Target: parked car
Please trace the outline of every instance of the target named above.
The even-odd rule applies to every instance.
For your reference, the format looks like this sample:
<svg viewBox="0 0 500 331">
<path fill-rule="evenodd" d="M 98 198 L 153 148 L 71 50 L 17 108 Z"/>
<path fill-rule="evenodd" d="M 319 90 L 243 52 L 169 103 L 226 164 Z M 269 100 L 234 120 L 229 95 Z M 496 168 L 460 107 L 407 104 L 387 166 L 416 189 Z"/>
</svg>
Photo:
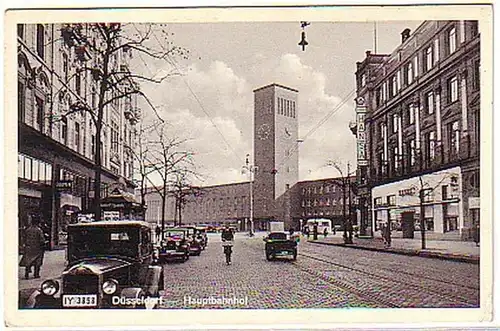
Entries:
<svg viewBox="0 0 500 331">
<path fill-rule="evenodd" d="M 164 230 L 164 237 L 158 248 L 158 252 L 159 262 L 163 263 L 167 261 L 176 260 L 186 261 L 189 259 L 190 247 L 190 242 L 187 236 L 187 230 L 179 228 L 169 228 Z"/>
<path fill-rule="evenodd" d="M 190 255 L 194 255 L 199 256 L 201 253 L 203 249 L 203 241 L 202 239 L 197 237 L 196 234 L 197 232 L 196 227 L 190 226 L 186 226 L 178 229 L 184 229 L 186 232 L 187 238 L 189 242 L 189 251 Z"/>
<path fill-rule="evenodd" d="M 286 232 L 271 232 L 268 236 L 263 239 L 265 243 L 265 250 L 267 261 L 272 260 L 278 257 L 287 256 L 292 256 L 292 260 L 296 260 L 297 256 L 297 242 L 294 240 L 288 238 Z"/>
<path fill-rule="evenodd" d="M 197 232 L 197 236 L 199 236 L 202 241 L 202 249 L 204 250 L 208 244 L 207 228 L 205 227 L 196 227 Z"/>
<path fill-rule="evenodd" d="M 68 226 L 67 266 L 60 277 L 43 281 L 39 289 L 34 292 L 27 300 L 25 308 L 122 308 L 141 307 L 141 298 L 152 297 L 159 297 L 159 291 L 164 288 L 162 267 L 155 264 L 149 224 L 144 222 L 134 221 L 102 221 L 90 223 L 74 224 Z M 129 299 L 136 302 L 127 306 L 121 306 L 119 302 L 115 302 L 114 297 Z"/>
</svg>

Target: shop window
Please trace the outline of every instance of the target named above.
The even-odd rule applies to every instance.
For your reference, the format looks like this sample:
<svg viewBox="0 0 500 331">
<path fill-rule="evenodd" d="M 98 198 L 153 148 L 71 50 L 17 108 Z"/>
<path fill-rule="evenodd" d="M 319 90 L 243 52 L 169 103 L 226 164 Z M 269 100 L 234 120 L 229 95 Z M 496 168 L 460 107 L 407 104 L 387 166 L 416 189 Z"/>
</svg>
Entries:
<svg viewBox="0 0 500 331">
<path fill-rule="evenodd" d="M 426 230 L 429 231 L 434 231 L 434 218 L 425 218 L 425 222 Z"/>
</svg>

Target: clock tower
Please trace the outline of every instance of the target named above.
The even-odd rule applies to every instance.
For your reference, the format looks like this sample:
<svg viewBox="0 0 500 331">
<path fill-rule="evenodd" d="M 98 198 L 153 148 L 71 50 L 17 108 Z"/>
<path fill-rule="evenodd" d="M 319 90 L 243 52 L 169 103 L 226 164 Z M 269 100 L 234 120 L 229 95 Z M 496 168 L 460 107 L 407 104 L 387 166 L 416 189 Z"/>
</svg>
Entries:
<svg viewBox="0 0 500 331">
<path fill-rule="evenodd" d="M 298 91 L 288 87 L 276 84 L 272 84 L 254 90 L 254 165 L 259 169 L 255 172 L 254 181 L 254 216 L 256 228 L 265 227 L 267 222 L 271 220 L 285 221 L 290 224 L 290 191 L 298 181 Z"/>
</svg>

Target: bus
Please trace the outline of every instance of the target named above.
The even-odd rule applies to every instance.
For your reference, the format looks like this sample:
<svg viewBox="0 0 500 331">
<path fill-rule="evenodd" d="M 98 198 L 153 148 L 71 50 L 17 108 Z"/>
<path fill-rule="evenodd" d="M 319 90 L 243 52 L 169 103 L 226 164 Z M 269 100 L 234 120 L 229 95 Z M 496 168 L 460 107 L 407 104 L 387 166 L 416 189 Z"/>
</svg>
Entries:
<svg viewBox="0 0 500 331">
<path fill-rule="evenodd" d="M 307 220 L 306 224 L 308 227 L 311 234 L 313 231 L 314 225 L 317 224 L 318 226 L 318 234 L 323 234 L 326 227 L 327 232 L 330 234 L 332 233 L 332 224 L 331 220 L 327 219 L 311 219 Z"/>
</svg>

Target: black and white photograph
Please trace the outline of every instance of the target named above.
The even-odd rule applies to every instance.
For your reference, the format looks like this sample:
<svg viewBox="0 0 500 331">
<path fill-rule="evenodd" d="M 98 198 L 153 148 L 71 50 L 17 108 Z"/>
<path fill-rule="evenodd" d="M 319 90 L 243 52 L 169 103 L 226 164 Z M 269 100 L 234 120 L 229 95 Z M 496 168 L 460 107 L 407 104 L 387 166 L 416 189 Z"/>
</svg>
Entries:
<svg viewBox="0 0 500 331">
<path fill-rule="evenodd" d="M 11 256 L 4 266 L 5 277 L 11 277 L 12 310 L 17 314 L 74 312 L 75 319 L 96 310 L 144 310 L 124 317 L 131 319 L 143 314 L 180 313 L 189 325 L 190 313 L 265 312 L 292 314 L 306 310 L 325 314 L 389 314 L 401 321 L 417 312 L 445 321 L 491 318 L 492 264 L 492 81 L 492 7 L 482 5 L 440 6 L 431 15 L 414 7 L 374 8 L 339 7 L 311 8 L 262 8 L 262 17 L 253 9 L 206 9 L 203 16 L 190 17 L 200 9 L 163 9 L 141 10 L 54 9 L 7 12 L 5 17 L 6 63 L 6 132 L 12 167 L 5 174 L 8 230 L 3 234 Z M 20 323 L 11 318 L 12 325 L 32 325 L 25 316 Z M 49 318 L 35 325 L 49 326 L 58 324 Z M 147 323 L 169 324 L 168 320 L 152 320 Z M 434 308 L 434 315 L 421 313 Z"/>
</svg>

